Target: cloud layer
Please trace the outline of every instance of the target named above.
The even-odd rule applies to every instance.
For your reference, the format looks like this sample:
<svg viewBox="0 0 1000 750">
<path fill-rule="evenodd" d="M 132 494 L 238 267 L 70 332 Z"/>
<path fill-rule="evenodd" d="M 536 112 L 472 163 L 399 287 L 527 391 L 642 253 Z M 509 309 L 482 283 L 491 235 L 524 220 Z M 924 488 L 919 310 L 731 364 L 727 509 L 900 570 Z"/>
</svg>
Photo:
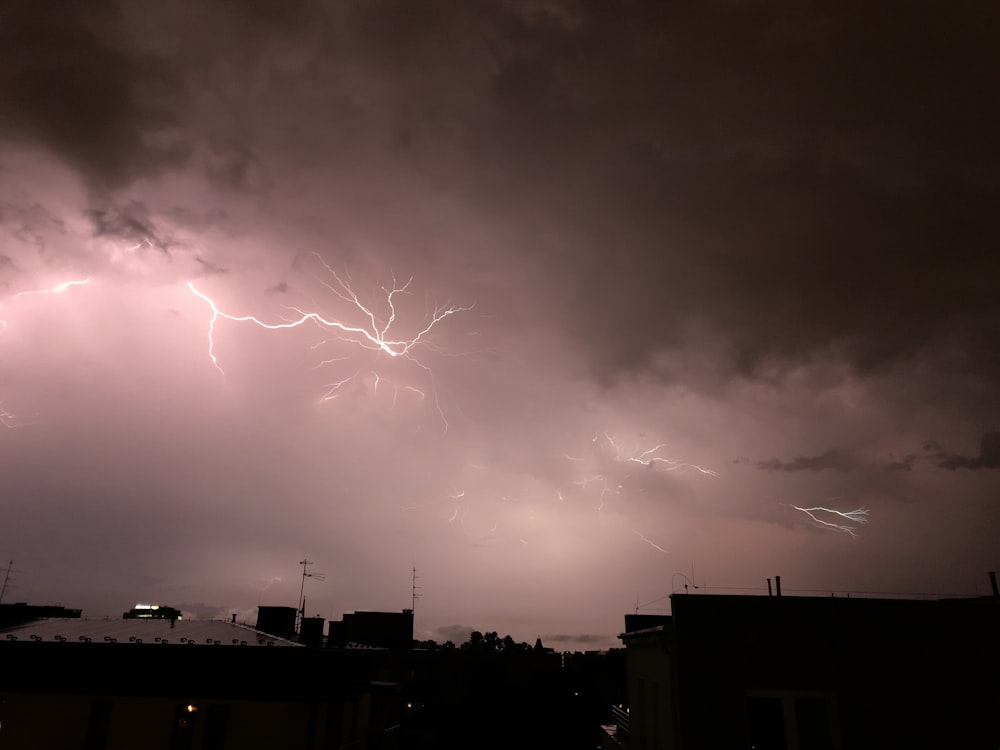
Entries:
<svg viewBox="0 0 1000 750">
<path fill-rule="evenodd" d="M 257 603 L 296 604 L 303 557 L 327 578 L 305 583 L 310 614 L 410 606 L 412 567 L 422 578 L 416 626 L 425 638 L 457 621 L 527 639 L 603 632 L 612 646 L 624 612 L 673 590 L 684 575 L 710 588 L 761 587 L 765 576 L 782 574 L 789 588 L 977 592 L 995 565 L 1000 304 L 996 222 L 998 113 L 989 105 L 1000 60 L 1000 15 L 981 4 L 794 7 L 778 2 L 714 2 L 687 9 L 657 3 L 495 2 L 474 11 L 458 2 L 119 4 L 68 2 L 44 17 L 23 1 L 0 10 L 0 398 L 4 425 L 0 554 L 16 560 L 11 599 L 59 600 L 97 614 L 121 612 L 140 598 L 192 603 L 191 612 L 251 612 Z M 800 511 L 820 507 L 843 513 L 866 508 L 868 524 L 846 534 Z M 418 343 L 403 358 L 345 327 Z M 279 328 L 312 311 L 341 324 Z M 457 312 L 419 331 L 450 305 Z"/>
</svg>

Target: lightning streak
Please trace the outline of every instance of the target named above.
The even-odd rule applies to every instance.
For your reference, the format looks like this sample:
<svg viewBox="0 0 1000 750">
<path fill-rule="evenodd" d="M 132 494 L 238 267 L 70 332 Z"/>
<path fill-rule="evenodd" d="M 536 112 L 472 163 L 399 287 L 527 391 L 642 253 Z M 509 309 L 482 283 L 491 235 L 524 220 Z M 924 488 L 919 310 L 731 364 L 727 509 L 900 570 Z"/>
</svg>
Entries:
<svg viewBox="0 0 1000 750">
<path fill-rule="evenodd" d="M 793 509 L 805 513 L 815 524 L 857 537 L 856 528 L 840 523 L 825 520 L 816 514 L 825 514 L 832 517 L 842 519 L 854 524 L 863 525 L 868 522 L 869 511 L 866 507 L 844 512 L 824 507 L 803 508 L 792 504 Z"/>
<path fill-rule="evenodd" d="M 92 280 L 88 277 L 84 279 L 65 281 L 53 287 L 18 292 L 10 297 L 11 301 L 31 296 L 37 296 L 61 293 L 72 287 L 86 285 Z M 0 425 L 9 429 L 20 427 L 30 423 L 19 417 L 14 413 L 0 406 Z M 5 330 L 9 327 L 6 319 L 0 319 L 0 327 Z"/>
<path fill-rule="evenodd" d="M 563 458 L 574 463 L 588 463 L 599 471 L 576 480 L 572 483 L 591 494 L 596 491 L 589 488 L 595 485 L 599 487 L 597 512 L 603 512 L 607 508 L 609 499 L 616 497 L 622 498 L 627 497 L 630 480 L 643 470 L 636 467 L 647 467 L 649 471 L 671 472 L 688 470 L 710 478 L 719 476 L 717 471 L 666 454 L 667 443 L 659 443 L 649 448 L 644 448 L 641 441 L 631 444 L 619 439 L 608 431 L 594 433 L 591 439 L 592 450 L 589 458 L 565 452 L 561 454 Z M 665 555 L 670 551 L 627 523 L 626 528 L 643 542 Z M 562 499 L 562 492 L 557 490 L 557 498 Z"/>
<path fill-rule="evenodd" d="M 35 290 L 31 290 L 20 292 L 12 296 L 14 300 L 27 296 L 53 294 L 60 293 L 72 287 L 85 285 L 89 283 L 91 279 L 89 277 L 81 280 L 73 280 L 62 283 L 54 287 Z"/>
<path fill-rule="evenodd" d="M 661 454 L 667 446 L 664 442 L 642 451 L 640 444 L 630 447 L 610 433 L 606 431 L 594 435 L 591 440 L 595 450 L 597 460 L 605 463 L 606 473 L 594 474 L 572 482 L 584 489 L 597 482 L 601 486 L 598 511 L 604 511 L 608 496 L 624 494 L 627 481 L 633 472 L 607 466 L 608 458 L 615 464 L 625 467 L 635 464 L 645 467 L 653 467 L 663 471 L 671 472 L 686 469 L 690 469 L 706 476 L 717 477 L 717 471 L 673 457 Z M 584 458 L 564 452 L 562 456 L 567 460 L 578 463 L 585 462 Z"/>
<path fill-rule="evenodd" d="M 669 551 L 663 548 L 645 536 L 635 529 L 631 529 L 632 532 L 642 540 L 659 551 L 665 554 L 669 554 Z"/>
<path fill-rule="evenodd" d="M 268 323 L 252 315 L 235 315 L 222 311 L 212 298 L 198 289 L 192 281 L 187 283 L 189 291 L 208 304 L 212 314 L 208 326 L 208 354 L 213 365 L 222 375 L 226 375 L 216 356 L 215 347 L 216 324 L 221 319 L 242 323 L 250 323 L 268 330 L 287 330 L 310 324 L 333 332 L 332 339 L 348 343 L 390 358 L 403 358 L 425 371 L 430 379 L 436 407 L 447 432 L 447 422 L 439 401 L 431 368 L 415 356 L 415 350 L 422 346 L 430 347 L 429 334 L 450 316 L 471 310 L 475 306 L 437 305 L 429 310 L 416 333 L 408 337 L 402 337 L 393 330 L 399 319 L 397 300 L 402 295 L 409 295 L 412 278 L 400 285 L 393 276 L 391 287 L 381 287 L 388 313 L 382 320 L 374 308 L 365 304 L 351 286 L 349 276 L 342 277 L 317 255 L 319 260 L 333 281 L 314 276 L 316 280 L 337 298 L 347 303 L 366 322 L 362 325 L 354 325 L 326 315 L 292 306 L 287 307 L 298 317 L 278 323 Z M 360 375 L 360 370 L 346 378 L 327 385 L 323 400 L 329 400 L 336 397 L 340 388 Z M 373 393 L 377 392 L 382 377 L 376 372 L 372 372 L 374 379 Z M 425 393 L 412 385 L 402 387 L 424 398 Z M 345 360 L 346 356 L 323 360 L 320 365 Z M 316 349 L 331 340 L 327 339 L 310 347 Z M 393 398 L 394 403 L 400 387 L 395 387 Z"/>
<path fill-rule="evenodd" d="M 635 447 L 629 456 L 625 446 L 612 435 L 606 432 L 602 435 L 612 448 L 614 452 L 615 460 L 619 462 L 634 463 L 644 466 L 658 465 L 665 471 L 675 471 L 688 468 L 709 476 L 718 477 L 718 472 L 673 457 L 657 455 L 666 447 L 666 443 L 661 443 L 649 449 L 639 452 L 639 446 Z M 599 443 L 600 435 L 594 435 L 593 443 Z"/>
</svg>

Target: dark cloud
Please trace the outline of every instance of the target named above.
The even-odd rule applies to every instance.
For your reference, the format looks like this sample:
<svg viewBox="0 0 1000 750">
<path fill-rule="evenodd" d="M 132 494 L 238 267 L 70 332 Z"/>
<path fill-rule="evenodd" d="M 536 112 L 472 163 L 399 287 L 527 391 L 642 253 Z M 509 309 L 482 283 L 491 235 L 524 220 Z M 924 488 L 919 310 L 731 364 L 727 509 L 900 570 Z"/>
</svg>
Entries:
<svg viewBox="0 0 1000 750">
<path fill-rule="evenodd" d="M 9 227 L 13 237 L 44 252 L 46 244 L 46 236 L 51 233 L 57 233 L 61 234 L 65 232 L 65 222 L 57 217 L 42 205 L 36 202 L 25 205 L 20 205 L 12 203 L 0 204 L 0 223 Z M 16 265 L 11 258 L 4 256 L 0 261 L 0 267 L 4 267 Z"/>
<path fill-rule="evenodd" d="M 600 644 L 607 643 L 609 639 L 608 634 L 554 634 L 550 635 L 546 635 L 542 637 L 544 643 L 568 643 L 591 644 Z"/>
<path fill-rule="evenodd" d="M 160 237 L 148 207 L 137 201 L 131 201 L 123 205 L 112 204 L 102 208 L 89 209 L 87 213 L 93 225 L 95 236 L 122 240 L 132 245 L 132 249 L 137 249 L 151 247 L 165 252 L 169 251 L 169 238 Z"/>
<path fill-rule="evenodd" d="M 212 262 L 198 256 L 194 256 L 194 259 L 201 267 L 202 274 L 207 275 L 221 275 L 230 272 L 224 267 Z"/>
<path fill-rule="evenodd" d="M 800 356 L 838 344 L 856 363 L 869 366 L 913 352 L 961 315 L 980 327 L 999 311 L 986 278 L 997 276 L 996 229 L 990 217 L 998 187 L 987 176 L 997 164 L 997 113 L 983 106 L 1000 63 L 997 14 L 976 4 L 962 4 L 944 25 L 930 6 L 845 4 L 819 13 L 761 2 L 681 9 L 654 3 L 590 6 L 576 29 L 516 26 L 509 56 L 497 80 L 495 102 L 501 127 L 490 131 L 520 174 L 510 176 L 523 191 L 523 202 L 501 200 L 538 228 L 553 222 L 575 227 L 556 244 L 533 241 L 536 251 L 559 254 L 566 279 L 578 290 L 576 332 L 592 344 L 604 367 L 640 368 L 660 348 L 680 344 L 683 320 L 702 318 L 734 340 L 738 363 L 751 370 L 769 355 Z M 530 207 L 543 195 L 546 217 Z"/>
<path fill-rule="evenodd" d="M 224 607 L 207 604 L 203 602 L 191 603 L 182 603 L 172 605 L 181 610 L 184 616 L 196 619 L 225 619 L 228 615 Z"/>
<path fill-rule="evenodd" d="M 457 645 L 459 645 L 469 640 L 470 636 L 473 631 L 482 629 L 456 624 L 439 626 L 435 632 L 439 640 L 443 642 L 451 641 Z"/>
<path fill-rule="evenodd" d="M 978 469 L 993 469 L 1000 468 L 1000 432 L 990 432 L 983 434 L 980 443 L 979 455 L 970 457 L 940 452 L 938 466 L 950 470 L 954 470 L 962 468 L 973 470 Z"/>
<path fill-rule="evenodd" d="M 908 454 L 898 461 L 892 461 L 887 464 L 885 468 L 889 471 L 911 471 L 917 456 L 913 454 Z"/>
<path fill-rule="evenodd" d="M 15 0 L 4 4 L 0 17 L 0 120 L 4 136 L 39 144 L 66 159 L 95 187 L 102 190 L 119 186 L 156 165 L 182 157 L 167 145 L 155 145 L 150 138 L 173 125 L 173 117 L 164 107 L 164 95 L 172 86 L 169 64 L 139 50 L 116 2 L 64 0 L 49 6 L 43 14 L 30 2 Z"/>
<path fill-rule="evenodd" d="M 761 461 L 756 464 L 758 468 L 774 471 L 792 472 L 805 471 L 811 471 L 815 472 L 827 469 L 843 472 L 853 471 L 859 463 L 855 457 L 837 450 L 828 450 L 821 454 L 813 456 L 800 456 L 790 461 L 786 462 L 776 458 L 765 461 Z"/>
</svg>

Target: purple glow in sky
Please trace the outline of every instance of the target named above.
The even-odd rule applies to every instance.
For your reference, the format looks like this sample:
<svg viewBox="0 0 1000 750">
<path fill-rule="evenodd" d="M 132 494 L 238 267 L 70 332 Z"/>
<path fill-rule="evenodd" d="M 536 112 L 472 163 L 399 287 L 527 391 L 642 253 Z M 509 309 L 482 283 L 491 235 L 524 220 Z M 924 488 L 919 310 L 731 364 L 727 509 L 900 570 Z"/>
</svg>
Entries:
<svg viewBox="0 0 1000 750">
<path fill-rule="evenodd" d="M 152 3 L 64 2 L 57 12 L 16 0 L 0 9 L 0 420 L 0 560 L 16 560 L 7 601 L 60 602 L 97 617 L 152 599 L 203 617 L 297 603 L 303 557 L 326 579 L 305 582 L 308 615 L 409 607 L 412 567 L 419 573 L 416 634 L 444 641 L 476 627 L 562 648 L 614 646 L 623 613 L 670 593 L 680 573 L 711 589 L 758 587 L 778 573 L 787 589 L 987 593 L 986 571 L 1000 567 L 1000 261 L 998 228 L 1000 13 L 991 3 L 791 5 L 777 2 L 585 2 L 581 0 Z"/>
</svg>

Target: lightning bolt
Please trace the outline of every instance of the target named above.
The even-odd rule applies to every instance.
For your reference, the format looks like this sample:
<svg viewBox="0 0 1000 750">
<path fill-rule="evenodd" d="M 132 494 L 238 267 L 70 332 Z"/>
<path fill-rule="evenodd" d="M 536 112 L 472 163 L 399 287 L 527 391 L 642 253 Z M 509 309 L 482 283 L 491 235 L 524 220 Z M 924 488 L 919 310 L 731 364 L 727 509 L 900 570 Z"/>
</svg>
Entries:
<svg viewBox="0 0 1000 750">
<path fill-rule="evenodd" d="M 250 323 L 266 330 L 287 330 L 310 324 L 332 332 L 332 336 L 311 346 L 315 350 L 332 341 L 344 342 L 392 359 L 403 358 L 423 370 L 430 381 L 434 404 L 447 432 L 448 423 L 439 399 L 433 370 L 416 356 L 416 350 L 422 347 L 431 348 L 430 334 L 450 316 L 472 310 L 474 306 L 436 305 L 429 310 L 412 335 L 405 337 L 395 332 L 401 318 L 397 305 L 400 296 L 411 295 L 412 277 L 400 285 L 393 274 L 391 287 L 382 286 L 384 316 L 380 316 L 374 307 L 365 304 L 353 288 L 349 275 L 340 276 L 320 255 L 315 256 L 328 274 L 328 279 L 312 274 L 320 285 L 342 302 L 362 320 L 362 324 L 352 323 L 314 311 L 292 306 L 286 308 L 294 313 L 292 320 L 270 323 L 252 315 L 234 315 L 223 311 L 214 300 L 189 281 L 187 285 L 189 291 L 210 306 L 211 314 L 208 326 L 208 355 L 214 367 L 224 376 L 224 371 L 216 355 L 215 333 L 218 321 L 223 319 L 238 323 Z M 360 371 L 328 384 L 321 398 L 326 401 L 336 398 L 341 388 L 361 375 Z M 401 390 L 413 393 L 423 399 L 428 394 L 415 386 L 394 384 L 392 402 L 394 406 Z M 372 393 L 377 393 L 382 377 L 378 372 L 372 371 L 373 380 Z M 318 366 L 343 361 L 351 357 L 337 357 L 323 360 Z"/>
<path fill-rule="evenodd" d="M 81 280 L 73 280 L 62 283 L 54 287 L 35 290 L 22 291 L 13 295 L 11 299 L 15 300 L 26 296 L 54 294 L 60 293 L 72 287 L 85 285 L 89 283 L 91 279 L 89 277 Z"/>
<path fill-rule="evenodd" d="M 639 441 L 633 446 L 629 446 L 609 432 L 605 431 L 593 435 L 591 442 L 594 447 L 596 460 L 605 464 L 605 472 L 587 476 L 572 483 L 585 489 L 594 483 L 600 486 L 599 504 L 598 511 L 604 511 L 609 495 L 623 495 L 628 479 L 632 476 L 631 472 L 614 468 L 614 465 L 625 467 L 635 464 L 670 472 L 688 469 L 709 477 L 717 477 L 718 473 L 711 469 L 670 456 L 661 454 L 667 446 L 664 442 L 643 450 Z M 585 463 L 585 458 L 565 452 L 561 455 L 567 460 L 576 463 Z M 607 466 L 608 458 L 613 466 Z"/>
<path fill-rule="evenodd" d="M 648 538 L 641 533 L 632 527 L 631 531 L 643 541 L 659 551 L 665 554 L 669 554 L 669 551 L 665 549 Z"/>
<path fill-rule="evenodd" d="M 630 478 L 644 466 L 649 470 L 669 472 L 688 470 L 709 478 L 717 477 L 719 473 L 709 468 L 666 454 L 667 443 L 659 443 L 648 448 L 643 446 L 641 439 L 633 443 L 621 440 L 609 431 L 594 433 L 591 439 L 592 450 L 589 458 L 568 452 L 561 453 L 563 458 L 575 464 L 591 462 L 591 466 L 599 471 L 571 482 L 585 491 L 593 486 L 599 488 L 597 512 L 604 512 L 610 498 L 626 496 Z M 663 554 L 670 554 L 668 550 L 626 522 L 625 527 L 643 542 Z M 557 497 L 562 500 L 563 492 L 557 489 Z"/>
<path fill-rule="evenodd" d="M 849 511 L 840 511 L 822 506 L 818 507 L 807 508 L 791 505 L 792 508 L 805 514 L 818 526 L 832 529 L 839 532 L 846 533 L 853 537 L 857 536 L 855 527 L 840 523 L 825 520 L 816 514 L 824 514 L 831 517 L 859 525 L 867 524 L 869 512 L 868 508 L 860 508 Z"/>
<path fill-rule="evenodd" d="M 667 471 L 675 471 L 688 468 L 708 476 L 717 477 L 718 473 L 713 470 L 672 457 L 657 455 L 667 447 L 665 443 L 661 443 L 647 450 L 639 451 L 638 445 L 629 453 L 623 444 L 612 435 L 606 432 L 602 435 L 613 449 L 615 460 L 619 462 L 634 463 L 644 466 L 651 466 L 655 464 Z M 599 443 L 600 435 L 595 435 L 592 442 Z"/>
</svg>

